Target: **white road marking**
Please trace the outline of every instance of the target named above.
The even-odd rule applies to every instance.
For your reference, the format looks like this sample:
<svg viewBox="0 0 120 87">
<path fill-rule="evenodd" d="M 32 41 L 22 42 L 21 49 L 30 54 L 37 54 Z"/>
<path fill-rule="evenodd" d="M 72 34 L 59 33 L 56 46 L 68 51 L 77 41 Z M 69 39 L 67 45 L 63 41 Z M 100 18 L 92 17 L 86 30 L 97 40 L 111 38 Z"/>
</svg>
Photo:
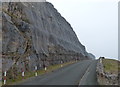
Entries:
<svg viewBox="0 0 120 87">
<path fill-rule="evenodd" d="M 80 80 L 79 85 L 80 87 L 81 82 L 85 76 L 88 72 L 90 68 L 91 63 L 90 62 L 89 66 L 84 74 Z"/>
</svg>

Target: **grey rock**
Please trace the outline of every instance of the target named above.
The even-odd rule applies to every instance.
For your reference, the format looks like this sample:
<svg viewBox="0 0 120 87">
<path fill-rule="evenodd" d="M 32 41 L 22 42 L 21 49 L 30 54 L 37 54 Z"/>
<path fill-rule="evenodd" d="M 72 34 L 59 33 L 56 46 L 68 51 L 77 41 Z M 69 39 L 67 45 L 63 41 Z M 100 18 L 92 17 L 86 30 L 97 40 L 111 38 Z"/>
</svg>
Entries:
<svg viewBox="0 0 120 87">
<path fill-rule="evenodd" d="M 55 64 L 60 64 L 62 60 L 64 62 L 62 63 L 74 60 L 92 59 L 96 57 L 95 56 L 87 52 L 85 48 L 79 41 L 72 27 L 71 26 L 61 15 L 54 7 L 53 5 L 47 2 L 20 2 L 19 3 L 15 2 L 14 3 L 6 2 L 8 3 L 3 3 L 3 15 L 2 13 L 3 25 L 2 30 L 3 36 L 2 41 L 3 47 L 2 54 L 3 52 L 3 57 L 5 61 L 14 60 L 15 64 L 11 67 L 17 67 L 18 71 L 20 71 L 22 67 L 25 70 L 34 70 L 34 66 L 38 66 L 38 70 L 43 68 L 43 66 L 47 66 Z M 9 64 L 6 63 L 6 68 Z M 11 69 L 10 66 L 9 69 Z"/>
<path fill-rule="evenodd" d="M 88 55 L 90 58 L 95 59 L 95 57 L 92 53 L 88 53 Z"/>
</svg>

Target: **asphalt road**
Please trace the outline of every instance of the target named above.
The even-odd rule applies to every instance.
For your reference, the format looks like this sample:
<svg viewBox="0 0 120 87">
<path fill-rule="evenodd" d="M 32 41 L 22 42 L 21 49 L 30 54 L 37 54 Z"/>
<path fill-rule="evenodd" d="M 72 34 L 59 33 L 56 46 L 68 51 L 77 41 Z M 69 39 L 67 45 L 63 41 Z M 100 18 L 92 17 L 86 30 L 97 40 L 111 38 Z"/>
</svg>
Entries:
<svg viewBox="0 0 120 87">
<path fill-rule="evenodd" d="M 78 62 L 74 64 L 72 64 L 70 65 L 54 71 L 55 72 L 53 72 L 40 76 L 37 77 L 24 82 L 19 85 L 79 85 L 77 84 L 82 85 L 97 85 L 98 83 L 97 84 L 96 71 L 96 65 L 97 61 L 95 60 L 85 60 L 83 61 Z"/>
<path fill-rule="evenodd" d="M 93 61 L 91 65 L 90 65 L 86 71 L 86 72 L 80 81 L 79 85 L 98 85 L 97 79 L 97 75 L 96 71 L 97 61 Z"/>
</svg>

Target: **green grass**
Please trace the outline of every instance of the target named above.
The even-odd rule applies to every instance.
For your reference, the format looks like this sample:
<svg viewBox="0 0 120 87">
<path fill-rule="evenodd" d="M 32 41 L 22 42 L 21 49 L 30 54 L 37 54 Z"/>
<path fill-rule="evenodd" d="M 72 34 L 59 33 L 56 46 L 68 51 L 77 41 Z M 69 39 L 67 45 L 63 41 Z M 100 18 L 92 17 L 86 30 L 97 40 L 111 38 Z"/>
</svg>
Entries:
<svg viewBox="0 0 120 87">
<path fill-rule="evenodd" d="M 118 69 L 120 69 L 120 66 L 118 66 L 118 62 L 120 65 L 120 61 L 119 61 L 112 59 L 103 59 L 104 71 L 106 72 L 115 73 L 113 74 L 118 74 Z"/>
<path fill-rule="evenodd" d="M 2 81 L 0 81 L 0 87 L 2 86 Z"/>
<path fill-rule="evenodd" d="M 24 78 L 21 76 L 21 73 L 19 73 L 16 79 L 7 79 L 7 85 L 11 85 L 21 81 L 24 79 L 27 79 L 31 77 L 34 77 L 35 75 L 35 71 L 30 71 L 32 72 L 25 72 L 25 74 Z M 48 66 L 46 72 L 44 69 L 40 70 L 37 71 L 38 75 L 42 75 L 46 73 L 52 72 L 54 70 L 61 68 L 61 64 L 56 64 L 58 65 L 54 65 Z M 62 63 L 63 67 L 68 65 L 71 64 L 75 63 L 75 61 L 73 61 L 71 62 L 63 63 L 63 65 Z"/>
</svg>

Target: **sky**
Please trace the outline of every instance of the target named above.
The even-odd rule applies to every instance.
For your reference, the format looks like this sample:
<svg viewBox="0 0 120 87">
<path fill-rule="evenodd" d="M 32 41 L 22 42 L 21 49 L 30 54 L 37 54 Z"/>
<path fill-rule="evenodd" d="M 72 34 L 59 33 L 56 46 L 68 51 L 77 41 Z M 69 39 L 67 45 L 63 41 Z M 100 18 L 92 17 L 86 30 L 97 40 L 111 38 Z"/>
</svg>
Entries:
<svg viewBox="0 0 120 87">
<path fill-rule="evenodd" d="M 117 59 L 118 59 L 118 1 L 120 0 L 47 0 L 47 1 L 52 3 L 54 6 L 61 14 L 71 25 L 76 33 L 80 42 L 85 46 L 87 51 L 94 54 L 97 57 L 95 58 L 99 58 L 100 56 L 108 58 Z"/>
</svg>

